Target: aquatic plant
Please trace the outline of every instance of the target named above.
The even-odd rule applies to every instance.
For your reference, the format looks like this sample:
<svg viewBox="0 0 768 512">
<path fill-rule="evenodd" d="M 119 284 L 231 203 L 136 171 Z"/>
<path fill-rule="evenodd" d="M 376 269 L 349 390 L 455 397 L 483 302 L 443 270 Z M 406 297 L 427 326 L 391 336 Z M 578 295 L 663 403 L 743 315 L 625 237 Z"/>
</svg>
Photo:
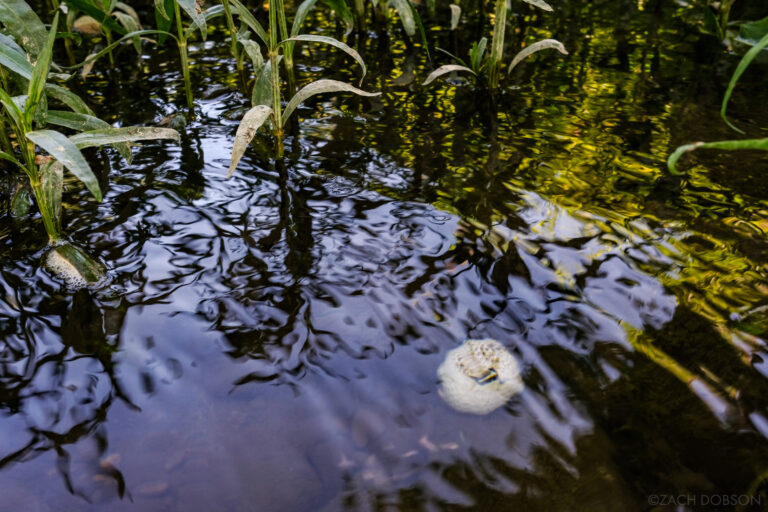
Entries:
<svg viewBox="0 0 768 512">
<path fill-rule="evenodd" d="M 283 111 L 281 96 L 281 85 L 279 63 L 283 61 L 289 80 L 289 89 L 292 90 L 293 50 L 295 44 L 301 42 L 311 42 L 331 45 L 343 51 L 353 58 L 362 68 L 361 84 L 366 72 L 365 64 L 359 53 L 344 43 L 331 37 L 299 34 L 303 21 L 317 0 L 304 0 L 298 8 L 289 34 L 282 0 L 276 0 L 270 5 L 268 30 L 263 27 L 239 0 L 230 0 L 241 19 L 256 35 L 266 49 L 268 60 L 264 61 L 259 44 L 254 40 L 244 37 L 240 40 L 253 63 L 255 78 L 251 99 L 252 107 L 244 116 L 238 128 L 234 141 L 229 176 L 233 173 L 248 145 L 260 127 L 270 119 L 278 158 L 283 156 L 283 132 L 286 122 L 301 103 L 314 95 L 332 92 L 349 92 L 363 96 L 375 96 L 381 93 L 370 93 L 343 82 L 326 79 L 317 80 L 306 85 L 293 95 Z"/>
<path fill-rule="evenodd" d="M 457 57 L 446 52 L 460 64 L 444 65 L 436 69 L 429 74 L 423 85 L 427 85 L 439 77 L 454 72 L 467 72 L 476 77 L 484 76 L 490 88 L 494 89 L 498 88 L 504 54 L 506 28 L 509 6 L 508 0 L 497 0 L 495 6 L 494 25 L 490 50 L 486 56 L 486 51 L 488 40 L 484 37 L 473 44 L 469 52 L 469 64 Z M 507 74 L 513 70 L 522 60 L 539 51 L 546 49 L 555 49 L 564 54 L 568 53 L 562 43 L 554 39 L 545 39 L 532 44 L 517 53 L 507 69 Z M 546 11 L 551 11 L 552 7 L 542 0 L 522 0 L 527 3 Z"/>
<path fill-rule="evenodd" d="M 2 141 L 3 149 L 0 153 L 0 158 L 12 163 L 26 174 L 51 243 L 56 244 L 61 240 L 61 207 L 63 187 L 63 172 L 65 168 L 81 181 L 97 200 L 101 200 L 102 194 L 98 181 L 81 151 L 86 148 L 112 145 L 129 161 L 131 156 L 130 141 L 168 138 L 178 139 L 178 133 L 172 129 L 145 127 L 113 127 L 95 116 L 91 110 L 78 96 L 64 88 L 48 82 L 59 14 L 55 15 L 49 32 L 24 1 L 15 1 L 11 12 L 0 9 L 0 20 L 8 31 L 17 36 L 24 47 L 17 45 L 10 37 L 0 37 L 0 65 L 15 74 L 16 81 L 2 73 L 3 83 L 0 89 L 0 102 L 3 108 L 3 129 L 8 125 L 15 138 L 13 142 L 6 136 Z M 69 136 L 46 126 L 56 125 L 78 132 Z M 49 98 L 66 106 L 70 110 L 57 110 L 49 108 Z M 35 65 L 30 64 L 27 52 L 38 51 Z M 21 88 L 27 94 L 12 96 L 14 86 Z M 47 154 L 38 153 L 38 148 L 44 150 Z"/>
<path fill-rule="evenodd" d="M 112 32 L 114 31 L 121 35 L 141 30 L 141 26 L 138 14 L 131 6 L 123 2 L 92 0 L 63 0 L 68 7 L 67 12 L 66 25 L 70 31 L 74 28 L 81 32 L 93 35 L 103 32 L 108 46 L 113 42 Z M 141 53 L 140 39 L 134 37 L 134 47 L 137 53 Z M 108 54 L 111 67 L 115 65 L 113 53 L 109 49 Z M 79 12 L 83 12 L 85 16 L 76 17 Z"/>
<path fill-rule="evenodd" d="M 683 145 L 677 148 L 669 157 L 667 163 L 669 171 L 674 174 L 679 174 L 676 168 L 677 162 L 682 155 L 696 149 L 746 150 L 768 150 L 768 138 L 732 140 L 709 142 L 697 142 Z M 727 119 L 726 113 L 728 104 L 738 81 L 750 64 L 764 48 L 768 47 L 768 34 L 765 34 L 742 58 L 733 74 L 723 98 L 720 114 L 724 122 L 731 128 L 740 133 L 744 133 Z"/>
<path fill-rule="evenodd" d="M 444 361 L 437 370 L 440 381 L 439 394 L 445 402 L 458 411 L 481 415 L 490 413 L 503 405 L 513 396 L 521 392 L 524 387 L 517 362 L 514 357 L 500 342 L 490 339 L 467 340 L 460 346 L 448 352 Z"/>
</svg>

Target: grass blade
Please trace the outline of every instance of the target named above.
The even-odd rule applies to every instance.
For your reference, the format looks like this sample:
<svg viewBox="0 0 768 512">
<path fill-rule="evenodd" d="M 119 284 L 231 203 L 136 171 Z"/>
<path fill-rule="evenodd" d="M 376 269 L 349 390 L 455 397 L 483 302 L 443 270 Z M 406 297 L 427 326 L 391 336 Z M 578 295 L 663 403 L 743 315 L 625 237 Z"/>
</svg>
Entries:
<svg viewBox="0 0 768 512">
<path fill-rule="evenodd" d="M 698 149 L 746 150 L 761 150 L 768 151 L 768 138 L 756 139 L 732 140 L 711 142 L 707 143 L 703 142 L 696 142 L 678 147 L 670 156 L 667 162 L 669 170 L 673 174 L 680 174 L 676 169 L 676 164 L 682 155 L 688 152 Z"/>
<path fill-rule="evenodd" d="M 33 67 L 23 54 L 18 52 L 11 47 L 4 44 L 0 44 L 0 64 L 10 70 L 18 74 L 28 80 L 32 77 Z"/>
<path fill-rule="evenodd" d="M 65 111 L 49 110 L 47 114 L 47 123 L 68 128 L 78 131 L 89 131 L 107 129 L 113 128 L 110 124 L 94 116 L 86 114 Z M 132 159 L 131 146 L 128 142 L 112 144 L 115 148 L 126 161 L 130 164 Z"/>
<path fill-rule="evenodd" d="M 93 195 L 99 201 L 103 198 L 97 180 L 90 167 L 76 145 L 65 136 L 59 132 L 51 130 L 40 130 L 26 133 L 27 138 L 42 148 L 55 158 L 79 179 Z"/>
<path fill-rule="evenodd" d="M 325 36 L 311 35 L 299 35 L 297 36 L 291 37 L 281 42 L 280 44 L 284 44 L 291 41 L 302 42 L 300 41 L 311 42 L 316 42 L 328 44 L 342 50 L 358 62 L 362 69 L 362 76 L 360 80 L 361 85 L 367 71 L 364 61 L 358 52 L 344 43 L 333 38 Z"/>
<path fill-rule="evenodd" d="M 415 36 L 416 30 L 416 26 L 409 0 L 392 0 L 392 3 L 400 18 L 404 30 L 409 37 Z"/>
<path fill-rule="evenodd" d="M 547 49 L 556 49 L 561 53 L 567 55 L 568 53 L 563 44 L 555 39 L 545 39 L 532 44 L 519 52 L 512 61 L 507 71 L 507 74 L 522 61 L 534 53 Z"/>
<path fill-rule="evenodd" d="M 350 34 L 354 28 L 354 16 L 345 0 L 323 0 L 324 3 L 333 10 L 336 14 L 345 24 L 345 31 L 344 35 L 346 36 Z"/>
<path fill-rule="evenodd" d="M 465 71 L 475 75 L 474 71 L 466 66 L 458 65 L 443 65 L 430 73 L 427 78 L 422 85 L 428 85 L 436 79 L 446 74 L 458 71 Z"/>
<path fill-rule="evenodd" d="M 237 0 L 230 0 L 230 3 L 238 13 L 241 19 L 262 41 L 265 45 L 269 46 L 269 38 L 266 32 L 262 26 L 243 4 L 242 4 Z"/>
<path fill-rule="evenodd" d="M 244 116 L 237 130 L 233 146 L 231 161 L 227 177 L 231 176 L 235 170 L 245 151 L 258 130 L 266 121 L 272 112 L 272 108 L 266 105 L 257 105 L 248 111 Z"/>
<path fill-rule="evenodd" d="M 69 137 L 69 140 L 79 149 L 109 145 L 126 142 L 133 142 L 143 140 L 170 139 L 178 142 L 180 139 L 179 133 L 175 130 L 169 128 L 147 127 L 134 127 L 115 128 L 113 127 L 82 132 Z"/>
<path fill-rule="evenodd" d="M 768 34 L 766 34 L 760 41 L 747 52 L 739 63 L 731 79 L 723 99 L 720 112 L 722 120 L 730 127 L 740 133 L 745 133 L 728 121 L 726 114 L 727 106 L 736 85 L 739 79 L 749 65 L 762 50 L 768 45 Z"/>
<path fill-rule="evenodd" d="M 45 45 L 41 51 L 35 65 L 29 82 L 26 102 L 24 108 L 24 114 L 27 126 L 31 126 L 36 114 L 37 109 L 42 97 L 52 58 L 53 46 L 55 40 L 59 14 L 57 12 L 54 17 L 50 31 Z"/>
<path fill-rule="evenodd" d="M 316 4 L 317 0 L 304 0 L 298 7 L 291 27 L 290 36 L 293 37 L 297 36 L 299 34 L 301 27 L 309 12 Z"/>
<path fill-rule="evenodd" d="M 172 26 L 175 13 L 174 15 L 173 4 L 174 0 L 155 0 L 155 16 L 156 28 L 162 32 L 169 32 Z M 168 35 L 161 33 L 158 37 L 158 44 L 162 45 Z"/>
<path fill-rule="evenodd" d="M 553 8 L 547 3 L 543 0 L 522 0 L 529 4 L 539 8 L 546 11 L 553 11 Z"/>
<path fill-rule="evenodd" d="M 450 28 L 451 30 L 455 30 L 458 26 L 460 20 L 461 12 L 461 7 L 455 4 L 450 4 L 451 15 Z"/>
<path fill-rule="evenodd" d="M 95 114 L 80 97 L 68 90 L 60 86 L 53 84 L 46 84 L 45 91 L 47 95 L 63 103 L 75 112 L 92 116 Z"/>
<path fill-rule="evenodd" d="M 38 197 L 38 206 L 41 211 L 46 210 L 45 215 L 55 223 L 55 232 L 60 232 L 62 195 L 63 189 L 63 167 L 60 161 L 53 160 L 39 167 L 42 197 Z"/>
<path fill-rule="evenodd" d="M 331 92 L 350 92 L 362 96 L 372 97 L 380 95 L 380 92 L 372 93 L 358 89 L 353 86 L 346 83 L 334 80 L 325 79 L 321 79 L 307 85 L 298 91 L 290 100 L 283 113 L 283 123 L 284 125 L 296 108 L 303 102 L 310 97 L 319 94 Z"/>
</svg>

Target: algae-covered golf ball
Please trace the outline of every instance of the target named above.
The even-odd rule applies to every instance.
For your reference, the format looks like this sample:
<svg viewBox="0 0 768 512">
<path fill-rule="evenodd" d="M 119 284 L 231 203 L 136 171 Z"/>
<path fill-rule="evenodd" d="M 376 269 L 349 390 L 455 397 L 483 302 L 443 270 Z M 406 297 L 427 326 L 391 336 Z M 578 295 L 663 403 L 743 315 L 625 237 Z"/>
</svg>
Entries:
<svg viewBox="0 0 768 512">
<path fill-rule="evenodd" d="M 514 357 L 500 342 L 490 339 L 467 340 L 460 346 L 448 352 L 445 360 L 438 369 L 437 373 L 440 380 L 439 394 L 446 403 L 458 411 L 480 415 L 487 414 L 502 406 L 514 395 L 521 392 L 524 388 L 518 364 Z"/>
</svg>

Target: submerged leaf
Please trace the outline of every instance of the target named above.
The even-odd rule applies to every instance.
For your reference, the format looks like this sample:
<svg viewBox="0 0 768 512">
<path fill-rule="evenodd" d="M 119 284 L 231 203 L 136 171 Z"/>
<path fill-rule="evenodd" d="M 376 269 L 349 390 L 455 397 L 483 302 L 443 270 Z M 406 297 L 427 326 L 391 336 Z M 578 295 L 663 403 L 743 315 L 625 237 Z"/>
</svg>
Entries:
<svg viewBox="0 0 768 512">
<path fill-rule="evenodd" d="M 59 132 L 51 130 L 41 130 L 26 133 L 26 137 L 33 142 L 38 145 L 59 161 L 83 183 L 94 196 L 97 200 L 101 201 L 102 195 L 97 180 L 90 167 L 74 143 L 64 135 Z"/>
<path fill-rule="evenodd" d="M 768 151 L 768 138 L 760 139 L 730 140 L 705 143 L 706 142 L 696 142 L 678 147 L 669 157 L 667 162 L 669 170 L 673 174 L 680 174 L 676 169 L 676 163 L 683 154 L 698 149 L 746 150 L 761 150 Z"/>
<path fill-rule="evenodd" d="M 514 58 L 508 69 L 508 73 L 524 59 L 536 52 L 547 49 L 556 49 L 561 53 L 567 55 L 568 53 L 562 43 L 554 39 L 545 39 L 532 44 L 519 52 Z"/>
<path fill-rule="evenodd" d="M 336 39 L 327 36 L 309 35 L 300 35 L 291 37 L 281 42 L 281 44 L 292 41 L 301 42 L 301 41 L 308 42 L 316 42 L 328 44 L 340 49 L 356 60 L 360 65 L 362 69 L 362 76 L 360 82 L 361 85 L 367 71 L 365 64 L 362 58 L 358 52 L 344 43 L 341 42 Z"/>
<path fill-rule="evenodd" d="M 250 142 L 259 128 L 264 124 L 272 112 L 272 108 L 265 105 L 257 105 L 248 111 L 244 116 L 237 130 L 233 146 L 231 161 L 227 177 L 232 175 Z"/>
<path fill-rule="evenodd" d="M 427 78 L 422 85 L 428 85 L 436 79 L 446 74 L 458 71 L 465 71 L 475 75 L 475 72 L 471 69 L 467 67 L 460 65 L 443 65 L 430 73 Z"/>
<path fill-rule="evenodd" d="M 296 93 L 290 100 L 283 113 L 283 124 L 285 124 L 293 112 L 301 103 L 310 97 L 319 94 L 331 92 L 350 92 L 358 95 L 370 97 L 377 96 L 381 94 L 380 92 L 372 93 L 358 89 L 353 86 L 346 83 L 334 80 L 322 79 L 311 83 L 305 86 Z"/>
</svg>

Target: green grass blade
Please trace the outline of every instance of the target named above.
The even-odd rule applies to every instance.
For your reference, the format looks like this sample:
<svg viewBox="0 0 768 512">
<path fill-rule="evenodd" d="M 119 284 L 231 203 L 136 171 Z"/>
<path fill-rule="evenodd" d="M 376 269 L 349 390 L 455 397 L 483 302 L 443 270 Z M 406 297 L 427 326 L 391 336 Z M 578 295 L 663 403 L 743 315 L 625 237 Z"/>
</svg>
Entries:
<svg viewBox="0 0 768 512">
<path fill-rule="evenodd" d="M 443 75 L 458 71 L 465 71 L 475 75 L 474 71 L 466 66 L 458 65 L 443 65 L 430 73 L 427 78 L 422 85 L 428 85 L 436 79 Z"/>
<path fill-rule="evenodd" d="M 492 89 L 497 87 L 501 63 L 503 56 L 503 51 L 505 39 L 505 33 L 507 18 L 507 0 L 496 0 L 494 20 L 494 26 L 491 44 L 491 49 L 488 64 L 489 83 Z"/>
<path fill-rule="evenodd" d="M 233 174 L 247 147 L 255 135 L 257 131 L 266 121 L 272 113 L 272 108 L 266 105 L 257 105 L 248 111 L 244 116 L 238 128 L 236 133 L 232 151 L 231 162 L 227 176 L 228 178 Z"/>
<path fill-rule="evenodd" d="M 68 90 L 60 86 L 53 84 L 46 84 L 45 91 L 47 95 L 63 103 L 75 112 L 93 116 L 94 112 L 88 106 L 80 97 Z"/>
<path fill-rule="evenodd" d="M 768 151 L 768 138 L 756 139 L 734 140 L 711 142 L 707 143 L 703 142 L 698 142 L 684 145 L 679 147 L 669 156 L 667 164 L 669 169 L 672 174 L 680 174 L 676 169 L 677 162 L 683 154 L 698 149 L 746 150 L 761 150 Z"/>
<path fill-rule="evenodd" d="M 16 40 L 33 58 L 37 57 L 44 47 L 47 39 L 48 32 L 40 19 L 32 10 L 24 0 L 0 0 L 0 20 L 7 30 Z"/>
<path fill-rule="evenodd" d="M 39 55 L 31 76 L 28 87 L 27 98 L 24 109 L 24 115 L 27 126 L 31 126 L 43 94 L 52 58 L 53 46 L 55 40 L 59 14 L 57 12 L 54 17 L 51 28 L 45 45 Z"/>
<path fill-rule="evenodd" d="M 155 0 L 155 20 L 157 31 L 168 33 L 172 26 L 175 14 L 174 15 L 173 4 L 174 0 Z M 158 37 L 158 44 L 162 45 L 168 35 L 161 33 Z"/>
<path fill-rule="evenodd" d="M 327 44 L 335 47 L 343 51 L 353 58 L 362 67 L 362 76 L 360 80 L 361 85 L 367 71 L 364 61 L 358 52 L 344 43 L 333 38 L 325 36 L 311 35 L 299 35 L 297 36 L 291 37 L 281 42 L 280 44 L 286 44 L 293 41 L 298 42 L 315 42 Z"/>
<path fill-rule="evenodd" d="M 37 197 L 39 210 L 52 220 L 55 225 L 54 229 L 57 233 L 60 231 L 61 219 L 61 212 L 63 185 L 63 167 L 60 161 L 54 160 L 40 166 L 39 170 L 41 186 L 41 197 Z"/>
<path fill-rule="evenodd" d="M 722 120 L 730 127 L 740 133 L 745 133 L 728 121 L 726 114 L 727 106 L 736 85 L 739 79 L 749 65 L 755 58 L 768 44 L 768 33 L 761 40 L 746 53 L 738 65 L 731 79 L 723 99 L 720 112 Z"/>
<path fill-rule="evenodd" d="M 75 144 L 64 135 L 59 132 L 51 130 L 40 130 L 26 133 L 27 138 L 42 148 L 55 158 L 79 179 L 99 202 L 102 198 L 102 194 L 96 177 L 85 159 Z"/>
<path fill-rule="evenodd" d="M 300 104 L 310 97 L 319 94 L 333 92 L 350 92 L 362 96 L 372 97 L 380 95 L 380 92 L 372 93 L 358 89 L 351 85 L 335 80 L 321 79 L 306 85 L 293 96 L 287 105 L 283 113 L 283 124 L 285 124 L 290 116 Z"/>
<path fill-rule="evenodd" d="M 301 27 L 309 12 L 316 4 L 317 0 L 304 0 L 298 7 L 291 27 L 290 36 L 294 37 L 298 35 L 301 29 Z"/>
<path fill-rule="evenodd" d="M 262 41 L 267 46 L 269 46 L 269 38 L 267 33 L 256 19 L 243 4 L 236 0 L 230 0 L 231 5 L 235 8 L 241 19 Z"/>
</svg>

